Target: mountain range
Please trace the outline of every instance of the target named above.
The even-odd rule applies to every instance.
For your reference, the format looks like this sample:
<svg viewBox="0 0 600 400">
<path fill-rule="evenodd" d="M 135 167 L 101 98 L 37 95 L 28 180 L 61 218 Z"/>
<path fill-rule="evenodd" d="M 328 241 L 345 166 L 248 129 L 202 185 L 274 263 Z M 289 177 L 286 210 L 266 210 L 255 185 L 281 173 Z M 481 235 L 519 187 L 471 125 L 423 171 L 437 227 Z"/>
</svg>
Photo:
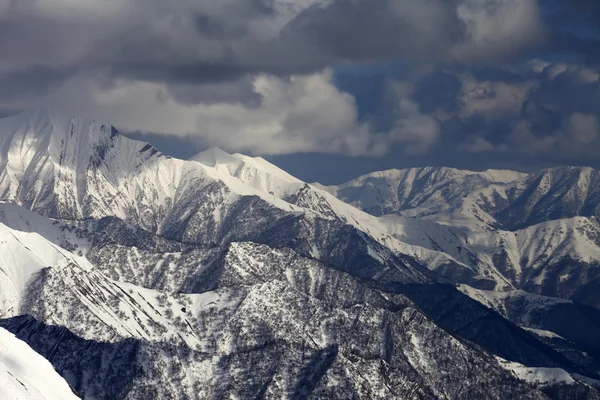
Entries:
<svg viewBox="0 0 600 400">
<path fill-rule="evenodd" d="M 477 398 L 564 399 L 600 399 L 600 172 L 589 168 L 558 167 L 531 174 L 501 170 L 478 172 L 432 167 L 375 172 L 336 186 L 305 183 L 263 159 L 209 148 L 186 161 L 165 156 L 150 144 L 123 137 L 112 125 L 37 109 L 0 120 L 0 298 L 0 336 L 16 346 L 5 350 L 0 342 L 0 384 L 0 395 L 29 398 L 60 398 L 44 391 L 50 381 L 57 391 L 70 387 L 69 395 L 92 399 L 325 398 L 473 399 Z M 45 366 L 43 371 L 20 378 L 29 361 Z M 38 362 L 43 356 L 54 368 Z"/>
</svg>

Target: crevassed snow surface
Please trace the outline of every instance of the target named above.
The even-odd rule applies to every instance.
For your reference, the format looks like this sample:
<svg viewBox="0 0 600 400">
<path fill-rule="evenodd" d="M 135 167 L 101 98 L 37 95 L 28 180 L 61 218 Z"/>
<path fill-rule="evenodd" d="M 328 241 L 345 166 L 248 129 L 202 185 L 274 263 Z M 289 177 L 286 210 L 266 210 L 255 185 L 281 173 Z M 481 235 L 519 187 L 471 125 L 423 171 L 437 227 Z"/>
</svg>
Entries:
<svg viewBox="0 0 600 400">
<path fill-rule="evenodd" d="M 64 379 L 57 373 L 49 362 L 33 350 L 24 342 L 18 339 L 11 333 L 0 327 L 0 399 L 5 400 L 61 400 L 78 399 Z"/>
</svg>

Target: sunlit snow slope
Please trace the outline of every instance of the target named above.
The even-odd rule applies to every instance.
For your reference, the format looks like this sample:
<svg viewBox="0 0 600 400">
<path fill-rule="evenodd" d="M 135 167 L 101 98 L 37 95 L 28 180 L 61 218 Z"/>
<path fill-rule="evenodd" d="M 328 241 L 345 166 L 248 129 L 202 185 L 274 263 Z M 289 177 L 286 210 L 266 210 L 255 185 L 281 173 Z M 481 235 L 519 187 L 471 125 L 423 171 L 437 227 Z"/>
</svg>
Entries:
<svg viewBox="0 0 600 400">
<path fill-rule="evenodd" d="M 61 400 L 78 399 L 65 380 L 57 373 L 49 362 L 30 348 L 27 344 L 15 337 L 12 333 L 0 328 L 0 398 L 4 400 Z"/>
<path fill-rule="evenodd" d="M 578 300 L 594 306 L 600 245 L 597 222 L 583 212 L 593 199 L 593 172 L 574 181 L 582 190 L 552 189 L 560 181 L 553 179 L 544 190 L 566 205 L 585 198 L 574 215 L 526 189 L 538 181 L 531 176 L 509 171 L 471 172 L 441 167 L 374 173 L 333 189 L 303 182 L 261 158 L 209 149 L 185 161 L 165 156 L 149 144 L 125 138 L 109 125 L 38 109 L 0 120 L 0 249 L 5 256 L 0 261 L 0 326 L 16 334 L 51 363 L 83 399 L 210 398 L 485 398 L 564 399 L 598 394 L 592 385 L 600 375 L 600 363 L 595 357 L 593 336 L 598 318 L 592 308 L 580 308 Z M 566 321 L 590 334 L 555 327 L 555 321 Z"/>
</svg>

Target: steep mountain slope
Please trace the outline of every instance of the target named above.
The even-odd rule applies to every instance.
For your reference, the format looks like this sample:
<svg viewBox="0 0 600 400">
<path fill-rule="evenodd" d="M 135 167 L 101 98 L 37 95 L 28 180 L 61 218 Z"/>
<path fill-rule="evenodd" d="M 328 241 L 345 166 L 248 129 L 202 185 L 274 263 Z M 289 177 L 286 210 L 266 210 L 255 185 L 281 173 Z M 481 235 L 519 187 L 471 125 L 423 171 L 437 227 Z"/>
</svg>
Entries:
<svg viewBox="0 0 600 400">
<path fill-rule="evenodd" d="M 483 288 L 512 289 L 542 274 L 524 272 L 544 270 L 543 257 L 560 243 L 566 256 L 575 254 L 588 264 L 595 260 L 594 226 L 578 223 L 549 227 L 557 232 L 546 244 L 518 232 L 505 238 L 483 225 L 471 230 L 403 216 L 378 218 L 343 202 L 321 188 L 300 181 L 262 159 L 211 149 L 185 161 L 166 157 L 147 144 L 122 138 L 112 126 L 36 110 L 0 121 L 0 248 L 12 256 L 0 262 L 0 324 L 23 338 L 48 359 L 84 398 L 450 398 L 570 398 L 581 393 L 598 394 L 588 383 L 598 378 L 594 356 L 566 357 L 559 349 L 502 317 L 499 309 L 485 307 L 448 283 L 460 282 Z M 447 186 L 456 205 L 466 200 L 461 184 L 476 191 L 519 175 L 506 172 L 468 173 L 440 171 L 420 174 L 405 197 L 421 208 L 434 204 L 440 215 L 462 210 L 446 206 L 434 189 L 422 197 L 419 186 Z M 513 372 L 527 371 L 538 377 L 551 370 L 560 380 L 531 379 L 525 384 Z M 502 239 L 510 262 L 498 263 L 497 246 Z"/>
<path fill-rule="evenodd" d="M 50 363 L 34 351 L 26 344 L 4 329 L 0 328 L 0 399 L 46 400 L 65 400 L 78 398 L 65 381 L 54 369 Z"/>
<path fill-rule="evenodd" d="M 514 323 L 526 329 L 570 360 L 582 366 L 598 375 L 600 371 L 600 344 L 598 340 L 600 333 L 600 311 L 571 301 L 556 298 L 537 295 L 518 290 L 503 292 L 477 290 L 462 284 L 459 289 L 466 294 L 496 311 Z M 600 381 L 596 379 L 590 383 L 596 388 L 600 387 Z"/>
<path fill-rule="evenodd" d="M 248 185 L 264 193 L 268 193 L 278 198 L 284 198 L 297 192 L 305 183 L 294 177 L 260 157 L 251 157 L 237 153 L 232 155 L 218 148 L 211 148 L 195 155 L 189 159 L 195 161 L 207 166 L 212 167 L 226 174 L 236 178 Z"/>
<path fill-rule="evenodd" d="M 243 397 L 253 397 L 259 389 L 278 397 L 282 390 L 288 393 L 313 392 L 317 395 L 341 397 L 348 393 L 384 398 L 412 394 L 417 398 L 440 396 L 454 397 L 483 390 L 502 396 L 513 391 L 515 396 L 526 398 L 542 398 L 541 394 L 521 386 L 492 358 L 455 339 L 437 327 L 405 297 L 377 291 L 347 275 L 297 255 L 293 251 L 246 243 L 234 243 L 196 275 L 193 292 L 202 294 L 173 295 L 110 280 L 84 260 L 55 247 L 36 234 L 23 234 L 5 227 L 6 232 L 34 237 L 37 244 L 32 249 L 47 252 L 48 247 L 57 249 L 59 261 L 32 274 L 20 295 L 18 314 L 30 314 L 51 325 L 67 327 L 81 338 L 65 339 L 65 334 L 45 336 L 38 331 L 28 339 L 57 365 L 77 390 L 85 396 L 113 399 L 114 390 L 126 390 L 121 398 L 138 398 L 142 393 L 159 396 L 195 393 L 193 387 L 204 387 L 198 398 L 216 396 L 220 393 L 237 393 Z M 264 383 L 241 392 L 234 379 L 227 384 L 217 377 L 226 372 L 231 376 L 256 375 L 256 362 L 270 354 L 278 360 L 277 369 L 271 364 L 264 365 L 265 374 L 257 374 L 259 380 L 272 375 L 289 382 L 291 387 Z M 457 385 L 458 372 L 440 381 L 440 373 L 461 363 L 465 379 L 478 364 L 486 371 L 469 385 Z M 117 389 L 123 382 L 107 383 L 114 378 L 108 371 L 97 370 L 97 357 L 112 359 L 113 369 L 134 382 L 129 389 Z M 149 390 L 148 381 L 152 375 L 163 376 L 174 368 L 184 374 Z M 8 323 L 7 327 L 23 335 L 31 329 L 30 322 L 17 328 Z M 150 361 L 155 369 L 134 372 Z M 178 362 L 168 355 L 178 353 Z M 329 382 L 347 382 L 341 387 Z M 19 241 L 12 246 L 27 247 Z M 38 341 L 49 341 L 46 348 Z M 72 349 L 73 340 L 79 344 Z"/>
<path fill-rule="evenodd" d="M 522 228 L 545 221 L 580 216 L 600 216 L 600 172 L 591 168 L 575 167 L 557 167 L 544 170 L 528 177 L 503 186 L 493 185 L 471 195 L 474 202 L 483 211 L 493 217 L 501 227 L 511 230 Z"/>
<path fill-rule="evenodd" d="M 276 250 L 257 244 L 238 243 L 230 245 L 223 257 L 204 271 L 195 290 L 203 294 L 171 295 L 112 281 L 63 250 L 65 257 L 55 265 L 39 271 L 22 290 L 19 313 L 30 314 L 51 325 L 66 327 L 76 334 L 41 326 L 28 319 L 6 320 L 0 324 L 28 340 L 36 349 L 49 358 L 83 397 L 107 398 L 138 398 L 142 396 L 208 398 L 228 395 L 253 398 L 260 394 L 269 397 L 352 397 L 398 398 L 461 397 L 472 393 L 499 398 L 508 395 L 524 398 L 544 398 L 541 393 L 518 382 L 492 357 L 456 339 L 435 325 L 404 296 L 382 293 L 348 275 L 326 267 L 315 261 L 302 258 L 290 250 Z M 119 371 L 119 379 L 112 381 L 114 371 Z"/>
<path fill-rule="evenodd" d="M 77 257 L 47 241 L 36 233 L 25 233 L 11 229 L 0 223 L 0 250 L 4 256 L 0 261 L 0 303 L 0 317 L 18 315 L 21 305 L 22 293 L 26 292 L 32 279 L 48 266 L 65 262 L 70 260 L 74 262 Z M 89 265 L 86 260 L 81 259 L 77 261 Z"/>
<path fill-rule="evenodd" d="M 469 228 L 500 228 L 510 230 L 520 229 L 546 221 L 579 216 L 598 216 L 600 212 L 600 172 L 591 168 L 581 167 L 557 167 L 543 170 L 538 173 L 529 175 L 511 171 L 490 170 L 483 172 L 462 171 L 450 168 L 437 168 L 427 167 L 402 170 L 392 170 L 375 172 L 337 186 L 319 186 L 332 193 L 342 200 L 374 215 L 401 214 L 405 216 L 432 219 L 443 223 Z"/>
<path fill-rule="evenodd" d="M 497 174 L 476 173 L 440 168 L 427 168 L 419 170 L 389 171 L 370 174 L 330 190 L 344 196 L 344 190 L 354 190 L 356 200 L 361 196 L 368 196 L 376 189 L 379 194 L 388 183 L 388 193 L 379 199 L 394 199 L 396 206 L 386 209 L 392 213 L 381 217 L 390 234 L 403 242 L 442 252 L 451 256 L 457 263 L 429 264 L 431 269 L 451 280 L 484 289 L 505 290 L 515 288 L 522 289 L 535 293 L 571 299 L 600 308 L 598 286 L 600 279 L 599 225 L 595 217 L 600 206 L 599 172 L 590 168 L 558 167 L 527 176 L 504 172 Z M 366 203 L 356 202 L 367 211 Z M 493 183 L 493 179 L 506 182 Z"/>
<path fill-rule="evenodd" d="M 190 204 L 190 197 L 205 193 L 207 210 L 213 213 L 210 223 L 215 223 L 225 212 L 225 208 L 245 196 L 266 197 L 272 207 L 294 212 L 294 207 L 252 190 L 214 169 L 204 168 L 198 163 L 192 163 L 163 156 L 148 144 L 124 138 L 110 125 L 55 114 L 47 110 L 40 109 L 0 120 L 1 144 L 0 198 L 25 206 L 43 215 L 66 219 L 81 219 L 113 216 L 132 222 L 148 230 L 162 232 L 176 222 L 187 222 L 198 211 L 198 205 Z M 182 211 L 172 209 L 176 206 L 190 208 L 189 215 L 181 216 Z"/>
<path fill-rule="evenodd" d="M 447 253 L 460 263 L 454 264 L 431 265 L 433 270 L 455 282 L 465 283 L 478 288 L 499 290 L 522 289 L 535 293 L 575 300 L 599 308 L 600 304 L 599 286 L 600 278 L 600 225 L 596 218 L 579 217 L 548 221 L 516 231 L 486 230 L 467 230 L 463 228 L 443 225 L 427 220 L 394 216 L 382 217 L 389 226 L 391 234 L 404 242 Z"/>
<path fill-rule="evenodd" d="M 30 112 L 0 120 L 0 132 L 3 132 L 0 156 L 0 200 L 13 202 L 48 217 L 72 220 L 98 219 L 105 217 L 115 217 L 140 228 L 180 242 L 211 246 L 219 245 L 234 241 L 257 240 L 271 245 L 292 247 L 302 254 L 348 269 L 351 264 L 387 263 L 398 271 L 398 279 L 424 281 L 424 272 L 396 259 L 392 253 L 401 254 L 451 263 L 447 256 L 408 246 L 390 237 L 378 220 L 337 200 L 332 196 L 309 189 L 303 184 L 295 194 L 279 190 L 280 198 L 262 190 L 270 188 L 277 191 L 278 182 L 292 179 L 259 160 L 233 156 L 251 167 L 238 171 L 237 175 L 220 165 L 209 166 L 196 161 L 182 161 L 163 156 L 150 145 L 124 138 L 108 125 L 57 115 L 44 109 Z M 252 180 L 251 172 L 271 168 L 265 175 L 269 182 Z M 348 254 L 348 247 L 356 254 Z"/>
</svg>

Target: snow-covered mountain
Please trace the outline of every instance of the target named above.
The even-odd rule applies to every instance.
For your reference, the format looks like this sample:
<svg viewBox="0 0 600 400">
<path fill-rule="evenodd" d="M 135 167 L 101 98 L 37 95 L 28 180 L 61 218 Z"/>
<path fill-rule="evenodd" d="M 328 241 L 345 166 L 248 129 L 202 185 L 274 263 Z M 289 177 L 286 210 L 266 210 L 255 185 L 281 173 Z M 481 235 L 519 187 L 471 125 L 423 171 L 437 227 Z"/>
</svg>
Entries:
<svg viewBox="0 0 600 400">
<path fill-rule="evenodd" d="M 541 199 L 523 221 L 533 221 L 532 214 L 547 216 L 519 230 L 499 230 L 508 225 L 502 214 L 529 191 L 509 188 L 531 185 L 532 177 L 509 171 L 476 172 L 429 168 L 378 173 L 332 189 L 303 182 L 261 158 L 209 149 L 186 161 L 164 156 L 149 144 L 125 138 L 109 125 L 39 109 L 0 120 L 0 247 L 5 255 L 0 261 L 0 326 L 14 333 L 51 362 L 82 398 L 112 399 L 169 398 L 565 398 L 597 396 L 598 352 L 591 337 L 553 327 L 561 315 L 557 307 L 537 307 L 532 293 L 544 294 L 558 305 L 580 306 L 561 297 L 597 306 L 598 227 L 595 219 L 552 213 Z M 593 310 L 575 320 L 594 331 L 600 326 Z M 517 293 L 531 313 L 516 314 L 519 303 Z M 565 339 L 561 342 L 547 340 L 553 334 Z"/>
<path fill-rule="evenodd" d="M 590 168 L 558 167 L 526 176 L 508 171 L 475 173 L 444 168 L 431 168 L 373 173 L 339 186 L 326 188 L 344 198 L 350 187 L 354 192 L 354 200 L 347 199 L 368 212 L 374 205 L 363 203 L 360 199 L 388 184 L 388 195 L 380 197 L 384 201 L 377 203 L 378 210 L 385 209 L 384 204 L 393 198 L 396 203 L 379 218 L 389 227 L 390 234 L 403 242 L 442 252 L 456 260 L 457 264 L 428 265 L 452 280 L 485 289 L 523 289 L 535 293 L 572 299 L 596 307 L 600 306 L 600 296 L 597 291 L 600 274 L 600 234 L 597 217 L 600 203 L 598 184 L 600 173 Z M 404 178 L 396 181 L 389 178 L 390 174 Z M 379 176 L 387 177 L 382 180 L 373 178 Z"/>
<path fill-rule="evenodd" d="M 329 194 L 303 184 L 263 161 L 246 157 L 203 154 L 196 157 L 197 161 L 185 161 L 164 156 L 148 144 L 124 138 L 109 125 L 56 115 L 46 110 L 34 111 L 0 120 L 0 132 L 4 132 L 0 162 L 0 200 L 17 204 L 48 217 L 72 220 L 98 219 L 113 217 L 152 233 L 180 242 L 209 246 L 218 246 L 234 241 L 251 240 L 273 245 L 292 247 L 300 253 L 345 268 L 356 268 L 351 263 L 355 257 L 368 257 L 376 264 L 389 263 L 398 279 L 424 281 L 423 272 L 397 259 L 397 254 L 426 259 L 446 259 L 445 255 L 411 247 L 394 239 L 377 219 L 338 200 Z M 236 168 L 231 160 L 240 160 L 241 168 Z M 369 275 L 371 270 L 363 267 L 363 273 Z"/>
<path fill-rule="evenodd" d="M 407 298 L 398 294 L 387 294 L 369 287 L 349 275 L 297 255 L 292 250 L 276 249 L 251 243 L 236 243 L 228 246 L 224 254 L 204 269 L 198 280 L 197 294 L 171 294 L 111 280 L 63 250 L 65 258 L 55 265 L 47 267 L 31 279 L 27 288 L 22 288 L 19 314 L 28 314 L 46 323 L 45 327 L 30 319 L 14 318 L 0 321 L 0 325 L 16 333 L 53 362 L 83 397 L 112 398 L 118 389 L 125 398 L 180 396 L 214 397 L 227 396 L 254 397 L 263 391 L 274 397 L 312 395 L 319 397 L 343 398 L 349 394 L 360 397 L 371 394 L 379 398 L 400 397 L 460 397 L 468 392 L 500 398 L 505 395 L 529 398 L 543 398 L 542 394 L 515 380 L 496 359 L 456 339 L 438 327 Z M 472 378 L 469 371 L 478 365 L 487 371 Z M 498 382 L 513 380 L 514 387 L 501 389 Z M 150 385 L 150 377 L 156 375 L 165 377 Z M 460 375 L 473 382 L 466 385 L 457 380 Z M 97 359 L 104 360 L 112 366 L 107 371 Z M 71 332 L 57 330 L 51 326 L 67 327 Z M 36 236 L 36 241 L 48 245 L 42 238 Z M 452 371 L 458 364 L 462 373 Z M 115 381 L 116 370 L 121 378 Z"/>
<path fill-rule="evenodd" d="M 337 186 L 319 186 L 345 202 L 374 215 L 380 215 L 396 213 L 411 216 L 421 216 L 435 212 L 448 211 L 459 206 L 464 196 L 477 189 L 489 186 L 494 183 L 507 183 L 523 178 L 526 174 L 504 170 L 489 170 L 482 172 L 469 171 L 443 167 L 426 167 L 401 170 L 392 170 L 373 172 Z"/>
<path fill-rule="evenodd" d="M 17 338 L 12 334 L 4 329 L 0 328 L 0 398 L 5 399 L 40 400 L 59 400 L 78 399 L 65 380 L 57 373 L 49 362 L 30 348 L 27 344 Z"/>
<path fill-rule="evenodd" d="M 575 167 L 558 167 L 544 170 L 538 173 L 502 186 L 493 185 L 475 193 L 477 205 L 485 212 L 494 218 L 501 227 L 512 230 L 533 225 L 544 221 L 581 216 L 600 216 L 600 172 L 591 168 Z"/>
</svg>

